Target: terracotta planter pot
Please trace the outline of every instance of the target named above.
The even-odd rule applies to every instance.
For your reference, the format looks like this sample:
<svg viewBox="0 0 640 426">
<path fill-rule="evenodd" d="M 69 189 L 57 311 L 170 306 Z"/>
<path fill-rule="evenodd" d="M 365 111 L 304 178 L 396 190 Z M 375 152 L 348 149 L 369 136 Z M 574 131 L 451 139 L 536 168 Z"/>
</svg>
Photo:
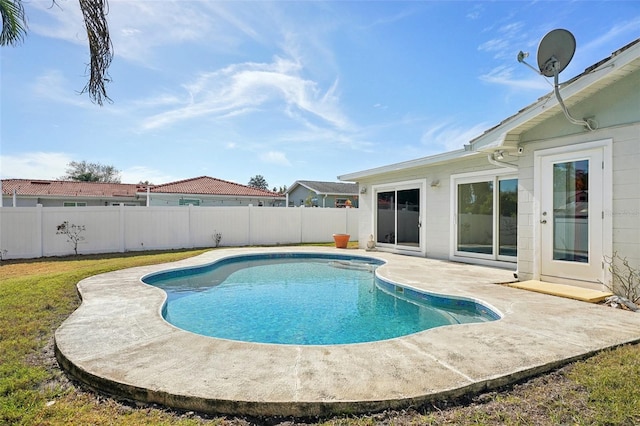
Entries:
<svg viewBox="0 0 640 426">
<path fill-rule="evenodd" d="M 350 238 L 350 234 L 333 234 L 333 236 L 335 243 L 336 248 L 347 248 L 348 243 Z"/>
</svg>

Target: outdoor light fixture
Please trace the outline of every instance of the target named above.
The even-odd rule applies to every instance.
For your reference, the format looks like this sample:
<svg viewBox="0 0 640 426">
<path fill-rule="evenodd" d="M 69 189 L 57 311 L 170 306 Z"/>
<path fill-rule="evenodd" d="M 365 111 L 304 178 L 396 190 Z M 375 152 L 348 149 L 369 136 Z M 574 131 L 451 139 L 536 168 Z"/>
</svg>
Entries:
<svg viewBox="0 0 640 426">
<path fill-rule="evenodd" d="M 440 182 L 439 179 L 436 179 L 432 180 L 432 181 L 430 185 L 432 188 L 436 188 L 440 186 Z"/>
<path fill-rule="evenodd" d="M 362 186 L 360 189 L 360 194 L 366 194 L 367 190 L 367 187 L 366 186 Z"/>
</svg>

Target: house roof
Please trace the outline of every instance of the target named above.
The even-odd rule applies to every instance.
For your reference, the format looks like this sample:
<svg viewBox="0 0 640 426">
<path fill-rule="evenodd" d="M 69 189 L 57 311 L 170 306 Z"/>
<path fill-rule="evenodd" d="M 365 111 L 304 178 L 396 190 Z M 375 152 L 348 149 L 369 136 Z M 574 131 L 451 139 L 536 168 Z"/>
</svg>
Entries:
<svg viewBox="0 0 640 426">
<path fill-rule="evenodd" d="M 337 182 L 311 181 L 309 180 L 298 180 L 286 191 L 290 194 L 296 186 L 302 186 L 318 194 L 337 195 L 358 195 L 358 185 L 353 183 Z"/>
<path fill-rule="evenodd" d="M 469 156 L 484 155 L 501 147 L 516 147 L 518 143 L 520 134 L 561 112 L 561 107 L 552 90 L 551 92 L 499 123 L 471 141 L 462 149 L 408 161 L 338 176 L 339 180 L 356 182 L 360 179 L 396 171 L 447 162 Z M 613 52 L 609 57 L 590 66 L 582 73 L 561 85 L 560 92 L 567 109 L 580 102 L 631 73 L 640 69 L 640 38 Z"/>
<path fill-rule="evenodd" d="M 15 189 L 18 195 L 39 197 L 43 198 L 48 197 L 85 197 L 102 198 L 106 197 L 113 198 L 123 198 L 127 197 L 134 198 L 137 192 L 144 190 L 144 185 L 113 183 L 90 182 L 49 180 L 8 179 L 2 179 L 2 191 L 3 195 L 12 195 Z"/>
<path fill-rule="evenodd" d="M 275 198 L 283 198 L 283 196 L 275 192 L 260 189 L 232 182 L 205 176 L 204 176 L 152 186 L 149 192 L 153 193 L 186 194 L 237 196 Z"/>
<path fill-rule="evenodd" d="M 618 81 L 631 73 L 640 69 L 640 37 L 612 53 L 610 56 L 590 66 L 582 73 L 560 85 L 560 91 L 563 101 L 568 108 L 588 98 L 597 92 Z M 512 116 L 507 118 L 470 142 L 469 149 L 490 151 L 503 146 L 517 146 L 519 135 L 562 111 L 560 104 L 552 91 Z"/>
</svg>

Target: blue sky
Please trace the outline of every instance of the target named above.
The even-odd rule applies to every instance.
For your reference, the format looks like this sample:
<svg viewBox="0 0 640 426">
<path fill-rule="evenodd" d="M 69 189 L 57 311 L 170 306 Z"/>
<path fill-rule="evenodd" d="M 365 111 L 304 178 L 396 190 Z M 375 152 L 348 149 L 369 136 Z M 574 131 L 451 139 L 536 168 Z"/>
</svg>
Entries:
<svg viewBox="0 0 640 426">
<path fill-rule="evenodd" d="M 565 28 L 575 35 L 578 49 L 560 81 L 567 80 L 640 36 L 640 1 L 423 1 L 327 1 L 261 1 L 111 0 L 108 18 L 115 55 L 109 73 L 113 81 L 106 87 L 113 102 L 100 107 L 78 92 L 85 86 L 88 49 L 77 0 L 33 0 L 25 3 L 30 34 L 19 47 L 1 47 L 1 118 L 0 177 L 5 178 L 55 179 L 65 174 L 68 162 L 85 160 L 117 167 L 123 183 L 152 182 L 157 184 L 204 175 L 246 184 L 253 175 L 263 175 L 271 187 L 290 186 L 295 180 L 334 180 L 340 175 L 462 148 L 463 144 L 550 91 L 552 86 L 516 60 L 519 50 L 531 52 L 529 63 L 534 64 L 538 42 L 550 29 Z"/>
</svg>

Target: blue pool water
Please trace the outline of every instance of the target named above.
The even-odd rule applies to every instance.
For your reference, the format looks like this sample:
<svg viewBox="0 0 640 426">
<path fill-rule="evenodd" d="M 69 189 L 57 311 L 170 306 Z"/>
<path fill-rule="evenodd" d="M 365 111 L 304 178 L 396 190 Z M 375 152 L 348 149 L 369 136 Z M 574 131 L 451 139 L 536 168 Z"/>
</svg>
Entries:
<svg viewBox="0 0 640 426">
<path fill-rule="evenodd" d="M 375 269 L 382 262 L 369 258 L 348 256 L 297 254 L 257 255 L 229 258 L 213 264 L 194 268 L 161 272 L 146 277 L 142 280 L 165 290 L 168 296 L 163 312 L 166 320 L 177 327 L 206 336 L 253 342 L 284 344 L 319 345 L 344 344 L 383 340 L 410 334 L 439 326 L 463 323 L 490 321 L 498 318 L 497 314 L 473 301 L 431 295 L 400 287 L 375 277 Z"/>
</svg>

